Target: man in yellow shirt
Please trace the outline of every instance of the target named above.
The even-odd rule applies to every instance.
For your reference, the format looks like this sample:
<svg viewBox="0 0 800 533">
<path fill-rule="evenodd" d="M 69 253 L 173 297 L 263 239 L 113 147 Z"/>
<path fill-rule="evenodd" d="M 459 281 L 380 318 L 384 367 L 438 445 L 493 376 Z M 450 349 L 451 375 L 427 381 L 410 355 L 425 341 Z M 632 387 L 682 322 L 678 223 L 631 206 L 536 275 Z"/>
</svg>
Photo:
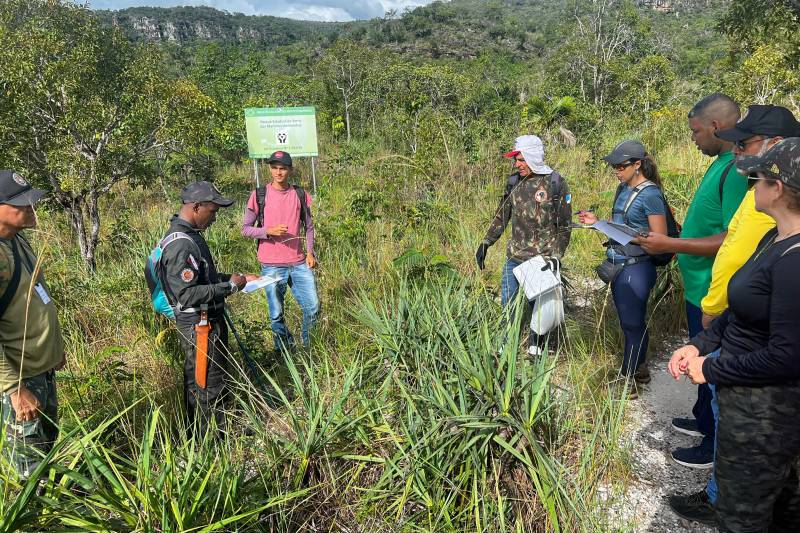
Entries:
<svg viewBox="0 0 800 533">
<path fill-rule="evenodd" d="M 732 276 L 751 256 L 765 233 L 775 226 L 775 220 L 767 215 L 756 210 L 754 193 L 751 188 L 747 193 L 730 221 L 727 233 L 713 263 L 710 287 L 701 304 L 703 315 L 703 327 L 707 328 L 716 316 L 722 314 L 728 306 L 727 287 Z M 733 152 L 737 160 L 744 156 L 763 155 L 775 144 L 787 137 L 800 136 L 800 124 L 788 109 L 779 106 L 765 105 L 752 105 L 733 128 L 717 131 L 715 136 L 734 144 Z M 710 524 L 714 523 L 713 505 L 716 500 L 716 480 L 713 471 L 705 490 L 689 495 L 674 495 L 668 500 L 673 511 L 684 519 Z M 679 431 L 689 434 L 688 425 L 692 419 L 674 419 L 673 426 Z M 716 423 L 718 416 L 715 387 L 711 386 L 712 394 L 712 409 Z"/>
</svg>

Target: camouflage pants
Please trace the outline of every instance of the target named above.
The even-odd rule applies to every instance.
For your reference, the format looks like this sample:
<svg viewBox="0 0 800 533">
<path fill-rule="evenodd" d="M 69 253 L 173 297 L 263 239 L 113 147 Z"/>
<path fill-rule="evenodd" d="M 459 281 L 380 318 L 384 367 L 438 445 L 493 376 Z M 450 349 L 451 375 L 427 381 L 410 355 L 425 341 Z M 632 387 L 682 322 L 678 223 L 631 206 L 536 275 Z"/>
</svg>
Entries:
<svg viewBox="0 0 800 533">
<path fill-rule="evenodd" d="M 800 413 L 800 385 L 787 385 L 781 386 L 751 387 L 722 387 L 718 388 L 719 420 L 715 471 L 718 487 L 718 496 L 716 505 L 717 521 L 720 531 L 741 532 L 800 532 L 800 483 L 797 470 L 800 453 L 800 425 L 797 418 Z"/>
<path fill-rule="evenodd" d="M 226 381 L 228 376 L 228 330 L 224 320 L 211 322 L 212 330 L 209 336 L 207 375 L 206 388 L 202 389 L 196 384 L 195 375 L 196 349 L 194 325 L 178 325 L 180 341 L 185 356 L 184 369 L 184 400 L 190 431 L 201 438 L 214 423 L 219 430 L 224 429 L 224 406 L 227 393 Z"/>
<path fill-rule="evenodd" d="M 40 404 L 40 417 L 33 421 L 17 422 L 10 396 L 6 394 L 2 394 L 2 424 L 5 430 L 6 440 L 4 450 L 9 459 L 15 466 L 20 477 L 27 479 L 39 464 L 42 456 L 50 451 L 58 435 L 58 407 L 54 369 L 42 374 L 21 380 L 25 387 L 36 396 Z"/>
</svg>

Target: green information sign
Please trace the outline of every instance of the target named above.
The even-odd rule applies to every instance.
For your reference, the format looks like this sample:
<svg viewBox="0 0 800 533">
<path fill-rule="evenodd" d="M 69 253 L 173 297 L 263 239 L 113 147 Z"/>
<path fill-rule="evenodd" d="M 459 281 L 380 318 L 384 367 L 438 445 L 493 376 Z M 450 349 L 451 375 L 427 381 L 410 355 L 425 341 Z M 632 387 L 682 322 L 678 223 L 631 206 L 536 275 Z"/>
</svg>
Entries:
<svg viewBox="0 0 800 533">
<path fill-rule="evenodd" d="M 250 158 L 267 158 L 274 152 L 280 150 L 288 152 L 292 157 L 299 157 L 318 156 L 317 136 L 315 114 L 315 107 L 287 107 L 283 108 L 245 108 L 245 119 L 249 153 Z"/>
</svg>

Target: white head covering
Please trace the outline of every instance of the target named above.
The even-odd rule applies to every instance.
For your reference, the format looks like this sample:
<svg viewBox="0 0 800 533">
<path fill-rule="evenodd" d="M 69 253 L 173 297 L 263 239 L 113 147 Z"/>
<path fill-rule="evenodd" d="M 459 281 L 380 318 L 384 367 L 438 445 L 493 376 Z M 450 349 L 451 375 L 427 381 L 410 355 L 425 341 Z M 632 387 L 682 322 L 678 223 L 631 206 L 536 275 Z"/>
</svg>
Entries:
<svg viewBox="0 0 800 533">
<path fill-rule="evenodd" d="M 538 137 L 534 135 L 524 135 L 516 138 L 513 150 L 504 155 L 507 157 L 514 157 L 521 152 L 528 165 L 535 174 L 546 175 L 552 173 L 553 169 L 544 163 L 544 149 L 542 140 Z"/>
</svg>

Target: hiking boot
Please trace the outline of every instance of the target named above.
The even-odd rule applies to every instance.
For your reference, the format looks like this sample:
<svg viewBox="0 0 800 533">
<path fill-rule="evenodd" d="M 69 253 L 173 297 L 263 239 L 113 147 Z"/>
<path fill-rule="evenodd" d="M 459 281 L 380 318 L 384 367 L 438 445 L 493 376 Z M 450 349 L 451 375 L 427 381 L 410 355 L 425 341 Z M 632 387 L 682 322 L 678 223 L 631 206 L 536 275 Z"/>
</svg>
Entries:
<svg viewBox="0 0 800 533">
<path fill-rule="evenodd" d="M 691 436 L 698 436 L 702 437 L 703 433 L 699 429 L 696 419 L 691 418 L 672 418 L 672 428 L 676 431 Z"/>
<path fill-rule="evenodd" d="M 672 495 L 669 499 L 669 505 L 673 512 L 683 519 L 692 522 L 713 526 L 715 523 L 715 516 L 713 507 L 705 490 L 689 495 Z"/>
<path fill-rule="evenodd" d="M 641 364 L 636 370 L 633 377 L 636 383 L 641 384 L 647 384 L 651 381 L 651 377 L 649 369 L 646 364 Z"/>
<path fill-rule="evenodd" d="M 699 446 L 684 448 L 678 448 L 672 452 L 671 456 L 676 463 L 688 467 L 698 469 L 709 469 L 713 467 L 714 462 L 713 439 L 705 437 Z"/>
</svg>

